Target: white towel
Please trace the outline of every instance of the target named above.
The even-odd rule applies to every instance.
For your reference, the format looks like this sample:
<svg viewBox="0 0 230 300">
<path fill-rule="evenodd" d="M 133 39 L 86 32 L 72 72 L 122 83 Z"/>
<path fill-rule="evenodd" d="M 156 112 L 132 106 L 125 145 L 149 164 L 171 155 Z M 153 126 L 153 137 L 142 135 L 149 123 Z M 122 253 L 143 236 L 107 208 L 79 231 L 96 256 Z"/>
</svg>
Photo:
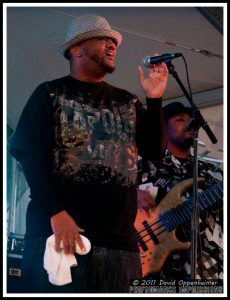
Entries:
<svg viewBox="0 0 230 300">
<path fill-rule="evenodd" d="M 49 277 L 49 281 L 53 284 L 58 286 L 67 284 L 72 282 L 71 272 L 70 267 L 77 266 L 77 262 L 76 257 L 72 254 L 64 254 L 63 244 L 62 241 L 60 245 L 62 251 L 56 252 L 54 248 L 55 242 L 55 238 L 53 234 L 47 239 L 46 246 L 44 257 L 44 267 L 47 271 Z M 84 236 L 80 235 L 86 250 L 83 253 L 76 241 L 76 252 L 82 255 L 86 254 L 90 251 L 91 247 L 90 241 Z"/>
</svg>

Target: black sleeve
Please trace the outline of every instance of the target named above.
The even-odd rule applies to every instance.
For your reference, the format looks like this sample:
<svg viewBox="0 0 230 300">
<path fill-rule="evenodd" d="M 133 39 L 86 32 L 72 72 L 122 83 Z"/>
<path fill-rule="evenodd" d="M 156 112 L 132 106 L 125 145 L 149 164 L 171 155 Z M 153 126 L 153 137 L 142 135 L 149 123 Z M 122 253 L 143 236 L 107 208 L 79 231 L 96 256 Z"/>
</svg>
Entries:
<svg viewBox="0 0 230 300">
<path fill-rule="evenodd" d="M 137 120 L 136 135 L 138 151 L 140 156 L 145 159 L 152 161 L 158 158 L 163 155 L 166 148 L 167 137 L 162 108 L 162 98 L 154 99 L 147 98 L 147 110 L 144 109 L 142 105 L 139 101 L 136 102 Z"/>
<path fill-rule="evenodd" d="M 49 176 L 50 166 L 52 158 L 52 148 L 54 140 L 53 111 L 51 98 L 44 84 L 42 84 L 32 94 L 24 108 L 13 136 L 12 139 L 9 151 L 21 164 L 31 191 L 31 196 L 33 196 L 44 204 L 51 216 L 64 209 L 63 208 L 54 190 Z"/>
<path fill-rule="evenodd" d="M 52 102 L 47 89 L 43 83 L 34 91 L 25 106 L 23 110 L 18 123 L 11 142 L 10 148 L 10 152 L 18 161 L 21 155 L 21 154 L 32 155 L 38 158 L 45 158 L 51 154 L 52 145 L 53 141 L 53 127 L 52 106 Z"/>
</svg>

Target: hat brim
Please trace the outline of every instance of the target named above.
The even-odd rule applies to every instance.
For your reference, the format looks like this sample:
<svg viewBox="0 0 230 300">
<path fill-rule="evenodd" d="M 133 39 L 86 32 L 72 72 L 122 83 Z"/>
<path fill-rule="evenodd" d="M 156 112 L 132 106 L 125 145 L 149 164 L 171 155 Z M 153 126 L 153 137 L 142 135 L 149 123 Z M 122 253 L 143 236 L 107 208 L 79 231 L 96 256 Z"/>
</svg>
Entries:
<svg viewBox="0 0 230 300">
<path fill-rule="evenodd" d="M 175 116 L 182 114 L 189 114 L 187 115 L 192 116 L 192 108 L 186 107 L 182 107 L 184 108 L 178 107 L 180 108 L 169 109 L 171 110 L 164 110 L 163 108 L 164 115 L 167 120 Z"/>
<path fill-rule="evenodd" d="M 110 29 L 99 29 L 97 30 L 93 30 L 82 33 L 78 35 L 70 40 L 66 42 L 59 48 L 59 52 L 65 57 L 66 51 L 71 47 L 77 44 L 82 41 L 93 38 L 100 37 L 107 37 L 111 38 L 115 40 L 117 46 L 119 46 L 122 41 L 122 35 L 118 32 L 114 30 Z"/>
</svg>

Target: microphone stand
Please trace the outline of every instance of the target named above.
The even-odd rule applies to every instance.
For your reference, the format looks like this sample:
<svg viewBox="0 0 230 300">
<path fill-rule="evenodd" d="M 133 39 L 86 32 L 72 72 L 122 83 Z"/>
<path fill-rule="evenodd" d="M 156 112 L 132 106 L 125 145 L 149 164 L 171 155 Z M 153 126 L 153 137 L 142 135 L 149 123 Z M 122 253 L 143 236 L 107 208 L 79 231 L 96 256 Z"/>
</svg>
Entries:
<svg viewBox="0 0 230 300">
<path fill-rule="evenodd" d="M 171 60 L 165 62 L 168 68 L 169 72 L 175 79 L 181 88 L 184 94 L 190 103 L 192 108 L 193 116 L 196 126 L 198 129 L 194 131 L 194 138 L 193 136 L 194 144 L 194 152 L 193 175 L 193 200 L 192 223 L 192 236 L 191 259 L 191 279 L 194 280 L 196 279 L 196 273 L 197 251 L 197 242 L 199 230 L 199 214 L 198 191 L 198 184 L 197 180 L 198 176 L 198 154 L 197 156 L 198 132 L 199 128 L 202 127 L 206 133 L 213 144 L 217 143 L 217 140 L 215 136 L 193 101 L 191 97 L 185 88 L 178 75 L 173 64 L 172 65 Z M 202 253 L 200 253 L 200 257 L 202 258 Z"/>
</svg>

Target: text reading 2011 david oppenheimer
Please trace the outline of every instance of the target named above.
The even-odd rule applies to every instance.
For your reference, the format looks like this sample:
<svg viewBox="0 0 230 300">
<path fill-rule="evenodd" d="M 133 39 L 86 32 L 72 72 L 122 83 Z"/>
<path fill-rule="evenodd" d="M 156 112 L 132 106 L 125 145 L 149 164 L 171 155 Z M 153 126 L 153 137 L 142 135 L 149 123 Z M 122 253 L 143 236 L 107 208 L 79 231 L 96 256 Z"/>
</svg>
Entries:
<svg viewBox="0 0 230 300">
<path fill-rule="evenodd" d="M 144 279 L 135 279 L 130 281 L 130 285 L 139 286 L 177 286 L 175 285 L 182 286 L 215 286 L 220 285 L 220 281 L 216 280 L 193 280 L 189 281 L 181 280 L 175 280 L 177 279 L 166 281 L 167 280 Z"/>
<path fill-rule="evenodd" d="M 222 282 L 215 280 L 193 280 L 189 281 L 181 280 L 173 280 L 165 281 L 167 280 L 144 279 L 137 279 L 130 281 L 130 293 L 185 293 L 189 293 L 193 292 L 198 293 L 223 293 L 223 286 Z"/>
</svg>

